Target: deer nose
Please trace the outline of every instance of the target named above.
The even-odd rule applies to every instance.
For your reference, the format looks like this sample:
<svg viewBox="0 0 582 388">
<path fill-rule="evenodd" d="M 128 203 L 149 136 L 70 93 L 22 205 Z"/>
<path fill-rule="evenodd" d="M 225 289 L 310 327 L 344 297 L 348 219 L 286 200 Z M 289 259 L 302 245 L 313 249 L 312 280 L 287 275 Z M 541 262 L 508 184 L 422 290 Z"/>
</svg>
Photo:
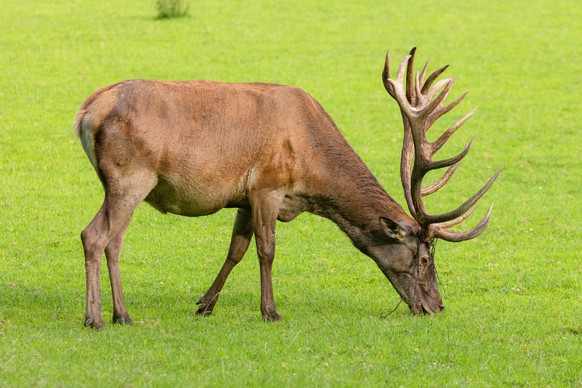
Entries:
<svg viewBox="0 0 582 388">
<path fill-rule="evenodd" d="M 441 312 L 445 310 L 445 308 L 444 304 L 441 303 L 439 306 Z"/>
</svg>

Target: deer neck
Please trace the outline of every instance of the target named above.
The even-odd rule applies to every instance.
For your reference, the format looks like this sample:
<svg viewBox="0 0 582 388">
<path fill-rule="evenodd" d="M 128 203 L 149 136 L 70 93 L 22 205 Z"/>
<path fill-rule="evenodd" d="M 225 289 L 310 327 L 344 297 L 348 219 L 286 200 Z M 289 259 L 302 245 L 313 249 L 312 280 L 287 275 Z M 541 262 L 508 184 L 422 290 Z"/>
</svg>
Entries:
<svg viewBox="0 0 582 388">
<path fill-rule="evenodd" d="M 356 247 L 365 253 L 367 247 L 382 239 L 383 233 L 380 221 L 381 216 L 397 221 L 405 220 L 414 225 L 414 222 L 404 211 L 400 205 L 391 198 L 369 171 L 366 167 L 355 174 L 346 174 L 342 176 L 335 176 L 328 186 L 330 190 L 313 200 L 311 212 L 331 220 L 348 236 Z M 338 187 L 336 182 L 341 182 L 341 187 Z"/>
</svg>

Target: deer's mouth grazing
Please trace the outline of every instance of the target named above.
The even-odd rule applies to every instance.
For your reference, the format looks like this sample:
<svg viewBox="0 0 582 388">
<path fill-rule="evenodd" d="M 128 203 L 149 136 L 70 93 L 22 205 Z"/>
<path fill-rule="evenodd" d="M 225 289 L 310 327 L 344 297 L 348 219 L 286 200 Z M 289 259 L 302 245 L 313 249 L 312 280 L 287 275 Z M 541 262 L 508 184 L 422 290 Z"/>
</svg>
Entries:
<svg viewBox="0 0 582 388">
<path fill-rule="evenodd" d="M 436 283 L 436 275 L 433 269 L 428 275 L 429 277 L 429 281 L 417 278 L 417 283 L 413 299 L 412 297 L 413 303 L 409 304 L 411 312 L 415 314 L 436 314 L 440 313 L 445 309 Z"/>
<path fill-rule="evenodd" d="M 416 303 L 411 306 L 410 307 L 411 312 L 418 315 L 423 314 L 428 314 L 428 311 L 423 307 L 422 303 L 418 302 L 419 303 Z"/>
<path fill-rule="evenodd" d="M 445 308 L 442 301 L 435 303 L 429 303 L 421 301 L 417 301 L 412 305 L 410 307 L 411 312 L 418 315 L 423 314 L 429 314 L 429 315 L 441 313 Z"/>
<path fill-rule="evenodd" d="M 413 314 L 418 315 L 424 314 L 431 315 L 440 313 L 444 310 L 444 306 L 442 300 L 439 295 L 433 296 L 417 288 L 416 292 L 416 296 L 417 297 L 413 298 L 414 302 L 408 303 L 410 310 Z"/>
<path fill-rule="evenodd" d="M 391 273 L 388 271 L 383 271 L 389 279 L 393 279 L 396 281 L 391 281 L 394 287 L 401 297 L 401 300 L 407 304 L 411 312 L 416 315 L 427 314 L 436 314 L 440 313 L 445 309 L 437 287 L 432 283 L 434 287 L 426 287 L 427 283 L 422 280 L 418 280 L 417 276 L 407 273 Z M 405 283 L 409 286 L 404 286 Z M 408 292 L 404 291 L 408 289 Z"/>
</svg>

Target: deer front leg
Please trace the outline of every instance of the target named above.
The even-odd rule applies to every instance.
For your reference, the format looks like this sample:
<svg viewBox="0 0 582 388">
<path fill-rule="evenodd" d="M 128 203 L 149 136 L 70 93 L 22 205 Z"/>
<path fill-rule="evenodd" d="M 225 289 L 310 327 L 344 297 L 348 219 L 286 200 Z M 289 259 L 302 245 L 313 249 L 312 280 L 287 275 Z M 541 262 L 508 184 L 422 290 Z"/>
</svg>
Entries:
<svg viewBox="0 0 582 388">
<path fill-rule="evenodd" d="M 276 310 L 274 300 L 272 282 L 272 265 L 275 254 L 275 229 L 280 203 L 272 193 L 268 193 L 266 196 L 256 198 L 253 202 L 253 223 L 255 231 L 257 251 L 259 259 L 261 282 L 261 310 L 264 321 L 276 321 L 281 319 Z"/>
<path fill-rule="evenodd" d="M 259 253 L 261 284 L 261 310 L 262 316 L 265 321 L 277 321 L 281 319 L 279 314 L 277 313 L 274 300 L 272 281 L 272 265 L 274 258 L 274 243 L 272 247 L 267 247 L 268 242 L 265 241 L 260 243 L 257 237 L 257 247 L 259 244 L 266 245 L 259 249 L 258 247 Z"/>
<path fill-rule="evenodd" d="M 239 209 L 237 213 L 233 229 L 229 250 L 225 261 L 222 267 L 212 285 L 204 295 L 197 303 L 199 307 L 196 314 L 206 316 L 211 315 L 220 293 L 231 271 L 242 259 L 248 248 L 253 233 L 252 218 L 250 210 L 246 209 Z"/>
</svg>

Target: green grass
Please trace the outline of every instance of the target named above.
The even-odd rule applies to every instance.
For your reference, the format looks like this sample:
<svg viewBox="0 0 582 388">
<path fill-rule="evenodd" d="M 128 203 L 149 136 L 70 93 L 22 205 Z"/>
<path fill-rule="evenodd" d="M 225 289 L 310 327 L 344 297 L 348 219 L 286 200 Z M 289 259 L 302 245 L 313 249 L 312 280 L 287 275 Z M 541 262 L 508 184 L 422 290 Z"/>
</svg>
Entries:
<svg viewBox="0 0 582 388">
<path fill-rule="evenodd" d="M 580 1 L 440 2 L 333 1 L 257 2 L 194 2 L 189 18 L 157 20 L 153 2 L 31 1 L 3 0 L 0 25 L 0 386 L 80 385 L 103 386 L 257 386 L 401 386 L 582 386 L 582 264 L 579 251 L 582 233 L 580 99 L 582 65 Z M 161 215 L 145 205 L 138 208 L 128 233 L 122 259 L 122 274 L 129 311 L 136 323 L 133 327 L 112 326 L 101 332 L 84 329 L 84 266 L 79 235 L 102 202 L 102 188 L 70 127 L 79 104 L 97 87 L 128 78 L 187 79 L 278 82 L 303 87 L 325 106 L 347 138 L 389 192 L 403 204 L 398 174 L 401 127 L 398 110 L 379 81 L 386 49 L 398 60 L 413 46 L 418 46 L 419 61 L 430 57 L 433 68 L 450 62 L 449 74 L 459 76 L 452 95 L 471 90 L 465 102 L 449 115 L 457 117 L 478 104 L 479 112 L 457 135 L 443 154 L 456 151 L 475 133 L 478 141 L 449 188 L 429 203 L 434 211 L 450 208 L 477 189 L 500 164 L 507 167 L 482 204 L 496 203 L 489 231 L 473 241 L 460 244 L 438 243 L 436 261 L 447 312 L 434 317 L 411 317 L 404 306 L 382 319 L 398 302 L 397 294 L 370 260 L 355 250 L 331 222 L 307 214 L 278 227 L 278 250 L 274 268 L 275 299 L 283 320 L 269 325 L 261 321 L 259 307 L 259 272 L 254 249 L 234 271 L 211 318 L 195 317 L 195 303 L 213 281 L 226 253 L 234 213 L 230 209 L 208 217 L 192 219 Z M 105 272 L 102 281 L 104 315 L 109 322 L 112 304 Z"/>
</svg>

